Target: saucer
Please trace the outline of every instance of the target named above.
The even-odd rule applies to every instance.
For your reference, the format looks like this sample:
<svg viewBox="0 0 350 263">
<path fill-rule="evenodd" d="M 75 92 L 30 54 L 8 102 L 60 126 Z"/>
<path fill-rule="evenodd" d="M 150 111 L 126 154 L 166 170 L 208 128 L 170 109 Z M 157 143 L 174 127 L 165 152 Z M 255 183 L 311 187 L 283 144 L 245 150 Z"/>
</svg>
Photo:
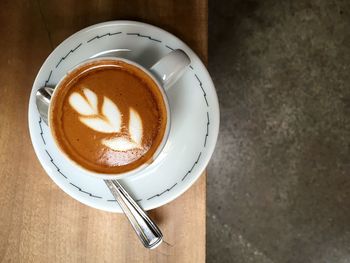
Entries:
<svg viewBox="0 0 350 263">
<path fill-rule="evenodd" d="M 205 67 L 196 54 L 184 43 L 173 35 L 155 26 L 133 21 L 112 21 L 91 26 L 80 31 L 71 36 L 63 42 L 51 53 L 42 66 L 33 85 L 29 103 L 29 127 L 32 143 L 39 161 L 49 176 L 62 190 L 75 199 L 89 206 L 99 209 L 112 212 L 121 212 L 121 209 L 103 181 L 104 180 L 86 175 L 81 175 L 82 171 L 78 170 L 63 158 L 55 146 L 48 127 L 41 118 L 35 104 L 35 93 L 41 86 L 54 86 L 65 75 L 67 71 L 83 61 L 98 54 L 120 49 L 129 49 L 131 52 L 120 52 L 119 56 L 137 62 L 148 69 L 162 57 L 174 49 L 183 49 L 191 59 L 191 64 L 179 81 L 166 92 L 169 100 L 172 122 L 168 141 L 159 157 L 149 166 L 137 175 L 120 180 L 129 192 L 145 210 L 156 208 L 173 200 L 182 194 L 198 179 L 208 163 L 214 150 L 217 139 L 219 127 L 219 109 L 217 95 L 212 81 Z"/>
</svg>

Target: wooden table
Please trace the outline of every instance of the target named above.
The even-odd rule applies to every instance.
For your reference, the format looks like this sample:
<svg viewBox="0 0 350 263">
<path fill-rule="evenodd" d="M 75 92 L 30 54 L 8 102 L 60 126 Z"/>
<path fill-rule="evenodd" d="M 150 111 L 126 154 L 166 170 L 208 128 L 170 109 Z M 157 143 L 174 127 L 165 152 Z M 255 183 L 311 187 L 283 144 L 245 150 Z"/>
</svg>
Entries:
<svg viewBox="0 0 350 263">
<path fill-rule="evenodd" d="M 152 251 L 143 248 L 123 215 L 109 213 L 90 208 L 74 200 L 58 188 L 45 173 L 35 156 L 29 137 L 27 113 L 29 95 L 33 81 L 41 65 L 52 49 L 71 34 L 87 26 L 104 21 L 123 19 L 143 21 L 162 27 L 181 38 L 198 53 L 205 62 L 207 58 L 207 1 L 144 1 L 96 1 L 25 1 L 13 0 L 1 2 L 0 17 L 1 21 L 0 86 L 0 262 L 163 262 L 187 262 L 196 263 L 205 261 L 205 213 L 206 179 L 203 175 L 193 187 L 179 198 L 166 206 L 151 211 L 150 215 L 160 225 L 167 243 Z"/>
</svg>

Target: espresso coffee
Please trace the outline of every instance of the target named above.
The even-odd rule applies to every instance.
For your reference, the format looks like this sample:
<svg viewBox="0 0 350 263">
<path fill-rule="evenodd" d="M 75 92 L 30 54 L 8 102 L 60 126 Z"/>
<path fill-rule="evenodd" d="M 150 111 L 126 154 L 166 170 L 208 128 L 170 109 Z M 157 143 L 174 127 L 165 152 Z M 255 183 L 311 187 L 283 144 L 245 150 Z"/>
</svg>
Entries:
<svg viewBox="0 0 350 263">
<path fill-rule="evenodd" d="M 165 133 L 167 122 L 167 111 L 163 96 L 157 84 L 147 73 L 135 66 L 119 60 L 110 60 L 106 59 L 85 64 L 70 72 L 57 87 L 50 106 L 50 127 L 56 143 L 69 158 L 82 167 L 93 172 L 108 174 L 114 174 L 123 173 L 134 169 L 145 163 L 149 162 L 161 143 Z"/>
</svg>

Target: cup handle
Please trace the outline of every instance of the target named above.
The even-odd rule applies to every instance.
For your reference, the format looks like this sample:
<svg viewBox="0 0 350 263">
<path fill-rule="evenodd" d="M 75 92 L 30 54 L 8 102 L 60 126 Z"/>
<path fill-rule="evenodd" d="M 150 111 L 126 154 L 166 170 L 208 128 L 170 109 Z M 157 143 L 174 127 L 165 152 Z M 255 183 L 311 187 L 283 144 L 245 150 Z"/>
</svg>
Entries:
<svg viewBox="0 0 350 263">
<path fill-rule="evenodd" d="M 164 88 L 167 89 L 172 85 L 181 77 L 185 70 L 188 65 L 190 65 L 191 61 L 188 55 L 181 49 L 177 49 L 172 51 L 166 55 L 153 65 L 150 70 L 161 83 Z"/>
</svg>

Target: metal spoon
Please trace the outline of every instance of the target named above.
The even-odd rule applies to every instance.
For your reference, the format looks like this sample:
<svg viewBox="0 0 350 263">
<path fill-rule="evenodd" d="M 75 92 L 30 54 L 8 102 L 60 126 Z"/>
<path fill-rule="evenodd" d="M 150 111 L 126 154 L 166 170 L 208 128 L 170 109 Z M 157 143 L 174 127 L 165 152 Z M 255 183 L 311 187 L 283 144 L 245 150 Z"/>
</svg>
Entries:
<svg viewBox="0 0 350 263">
<path fill-rule="evenodd" d="M 127 217 L 133 228 L 141 241 L 146 248 L 152 249 L 158 246 L 162 241 L 163 236 L 160 230 L 157 226 L 147 215 L 143 210 L 133 199 L 128 193 L 122 185 L 116 180 L 103 180 L 108 187 L 112 194 Z M 40 115 L 44 122 L 48 125 L 48 112 L 50 100 L 54 89 L 49 87 L 43 87 L 38 90 L 36 94 L 36 104 Z"/>
</svg>

